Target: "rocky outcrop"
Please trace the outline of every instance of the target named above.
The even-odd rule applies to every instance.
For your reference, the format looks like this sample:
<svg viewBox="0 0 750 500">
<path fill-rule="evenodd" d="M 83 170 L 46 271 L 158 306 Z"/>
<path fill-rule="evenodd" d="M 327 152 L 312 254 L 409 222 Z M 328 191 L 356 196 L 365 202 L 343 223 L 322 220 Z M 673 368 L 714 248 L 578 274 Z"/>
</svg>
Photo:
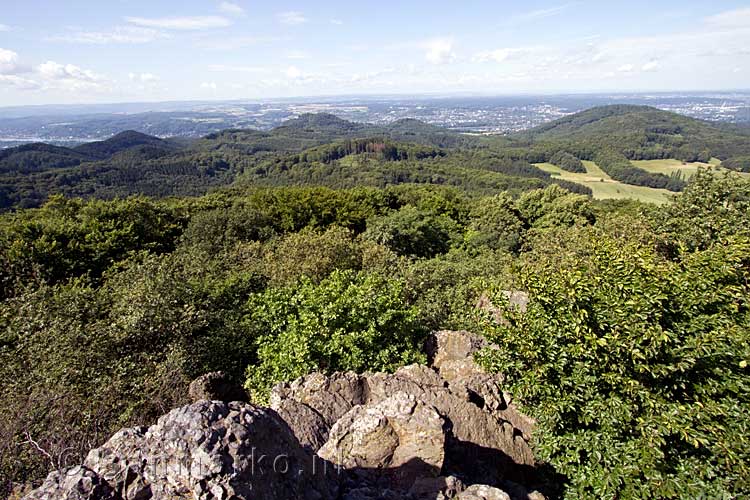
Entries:
<svg viewBox="0 0 750 500">
<path fill-rule="evenodd" d="M 408 490 L 418 478 L 438 477 L 444 462 L 445 435 L 443 431 L 444 421 L 435 408 L 428 405 L 405 393 L 398 393 L 375 405 L 357 406 L 341 417 L 331 429 L 329 440 L 317 453 L 320 457 L 348 469 L 364 469 L 386 478 L 390 484 Z"/>
<path fill-rule="evenodd" d="M 302 448 L 286 424 L 275 412 L 249 404 L 235 402 L 201 401 L 172 411 L 158 420 L 157 424 L 147 428 L 133 428 L 120 431 L 101 447 L 91 450 L 82 466 L 50 475 L 43 486 L 25 498 L 32 499 L 72 499 L 76 498 L 137 500 L 174 498 L 219 499 L 235 498 L 292 499 L 319 500 L 337 497 L 333 468 Z"/>
<path fill-rule="evenodd" d="M 173 498 L 220 499 L 413 499 L 518 500 L 539 499 L 540 493 L 529 493 L 536 481 L 533 456 L 528 441 L 533 430 L 533 421 L 519 412 L 502 389 L 502 378 L 484 373 L 471 357 L 486 341 L 467 332 L 436 332 L 427 344 L 432 366 L 406 366 L 392 374 L 378 373 L 315 373 L 273 388 L 270 409 L 234 400 L 238 394 L 223 374 L 208 374 L 191 385 L 191 395 L 199 401 L 168 413 L 149 428 L 122 429 L 100 448 L 92 450 L 81 466 L 50 474 L 43 485 L 25 498 L 32 499 L 144 500 Z"/>
</svg>

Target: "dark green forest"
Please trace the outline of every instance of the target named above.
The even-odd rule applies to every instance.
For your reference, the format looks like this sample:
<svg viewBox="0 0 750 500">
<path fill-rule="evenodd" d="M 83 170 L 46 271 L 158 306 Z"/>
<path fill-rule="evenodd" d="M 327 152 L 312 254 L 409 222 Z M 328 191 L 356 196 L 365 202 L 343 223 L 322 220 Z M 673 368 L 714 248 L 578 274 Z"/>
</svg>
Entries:
<svg viewBox="0 0 750 500">
<path fill-rule="evenodd" d="M 382 128 L 347 122 L 328 115 L 308 115 L 270 132 L 230 130 L 187 143 L 128 133 L 111 140 L 70 149 L 32 145 L 1 152 L 3 213 L 0 217 L 0 484 L 4 494 L 23 484 L 38 483 L 50 469 L 75 463 L 121 427 L 147 424 L 187 399 L 188 382 L 209 371 L 224 370 L 246 387 L 255 402 L 264 402 L 272 385 L 313 371 L 386 370 L 425 361 L 422 346 L 430 330 L 463 328 L 483 335 L 497 346 L 477 355 L 482 366 L 505 377 L 506 389 L 539 424 L 532 441 L 537 459 L 550 468 L 560 498 L 742 498 L 750 495 L 750 436 L 747 413 L 750 402 L 750 181 L 738 175 L 702 169 L 686 183 L 666 178 L 678 195 L 664 207 L 633 201 L 594 201 L 582 186 L 558 182 L 531 164 L 550 160 L 574 170 L 581 160 L 612 156 L 611 172 L 619 159 L 661 154 L 671 157 L 692 148 L 729 162 L 748 154 L 746 137 L 647 108 L 596 110 L 514 137 L 467 137 L 408 120 Z M 505 304 L 505 290 L 528 291 L 531 300 L 525 313 Z M 482 296 L 502 311 L 503 321 L 477 304 Z M 625 171 L 622 178 L 647 185 L 654 179 Z M 608 135 L 609 119 L 623 124 L 619 140 Z M 605 121 L 604 133 L 579 132 Z M 645 125 L 620 113 L 644 115 Z"/>
<path fill-rule="evenodd" d="M 104 141 L 66 148 L 37 143 L 0 151 L 0 210 L 39 207 L 51 195 L 105 199 L 141 194 L 153 197 L 196 196 L 231 184 L 274 187 L 303 185 L 348 188 L 359 186 L 383 187 L 404 184 L 427 184 L 455 187 L 468 193 L 519 192 L 558 184 L 572 191 L 590 195 L 588 187 L 555 179 L 532 164 L 550 162 L 572 172 L 585 172 L 581 160 L 595 161 L 611 178 L 624 183 L 679 192 L 686 186 L 682 177 L 651 173 L 632 165 L 629 160 L 673 158 L 690 162 L 719 158 L 729 170 L 748 171 L 747 159 L 750 154 L 750 137 L 745 130 L 701 121 L 647 107 L 631 106 L 609 106 L 588 110 L 513 136 L 469 136 L 412 120 L 401 120 L 384 127 L 350 122 L 327 114 L 304 115 L 268 132 L 245 130 L 227 130 L 196 140 L 161 139 L 136 132 L 124 132 Z"/>
</svg>

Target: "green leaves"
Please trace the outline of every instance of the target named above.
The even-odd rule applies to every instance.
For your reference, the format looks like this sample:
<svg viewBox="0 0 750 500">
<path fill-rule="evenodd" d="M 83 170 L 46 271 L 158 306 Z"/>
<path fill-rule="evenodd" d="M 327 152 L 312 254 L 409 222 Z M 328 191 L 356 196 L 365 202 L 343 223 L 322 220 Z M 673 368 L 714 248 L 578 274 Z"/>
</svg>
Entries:
<svg viewBox="0 0 750 500">
<path fill-rule="evenodd" d="M 313 371 L 390 371 L 404 364 L 425 361 L 420 349 L 426 332 L 417 324 L 417 309 L 404 304 L 403 284 L 399 281 L 372 274 L 359 274 L 349 271 L 336 271 L 318 285 L 309 280 L 303 280 L 296 286 L 280 289 L 271 289 L 250 298 L 243 323 L 250 336 L 256 338 L 258 364 L 248 366 L 246 387 L 251 391 L 254 400 L 264 402 L 269 390 L 277 382 L 293 379 Z"/>
<path fill-rule="evenodd" d="M 487 335 L 500 347 L 479 356 L 486 367 L 505 374 L 511 391 L 523 401 L 525 409 L 540 420 L 539 430 L 535 438 L 538 458 L 548 462 L 569 479 L 566 498 L 693 498 L 703 495 L 741 495 L 750 493 L 750 443 L 744 410 L 750 400 L 750 392 L 741 362 L 750 355 L 749 267 L 750 240 L 742 236 L 714 243 L 704 251 L 682 255 L 677 261 L 669 261 L 641 243 L 616 237 L 595 228 L 583 228 L 567 232 L 568 244 L 577 252 L 561 259 L 537 257 L 523 268 L 522 282 L 532 298 L 525 315 L 507 311 L 508 324 L 488 326 Z M 502 295 L 498 293 L 493 300 L 502 304 Z"/>
</svg>

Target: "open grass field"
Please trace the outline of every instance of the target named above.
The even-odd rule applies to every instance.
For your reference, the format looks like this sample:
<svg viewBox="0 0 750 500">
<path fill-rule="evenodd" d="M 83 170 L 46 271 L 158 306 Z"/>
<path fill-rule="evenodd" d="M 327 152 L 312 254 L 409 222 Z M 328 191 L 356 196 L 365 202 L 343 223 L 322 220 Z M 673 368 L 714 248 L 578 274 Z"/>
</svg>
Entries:
<svg viewBox="0 0 750 500">
<path fill-rule="evenodd" d="M 595 199 L 633 199 L 658 204 L 666 203 L 675 194 L 665 190 L 625 184 L 614 180 L 601 170 L 594 162 L 583 161 L 588 173 L 573 173 L 565 171 L 554 165 L 547 163 L 535 164 L 539 168 L 552 174 L 554 177 L 578 183 L 591 188 Z"/>
<path fill-rule="evenodd" d="M 681 161 L 673 159 L 664 159 L 660 160 L 646 160 L 630 161 L 633 165 L 652 173 L 660 173 L 668 176 L 676 172 L 681 172 L 684 179 L 689 179 L 700 168 L 705 168 L 710 167 L 717 171 L 727 171 L 719 166 L 721 162 L 717 159 L 712 159 L 710 163 L 684 163 Z"/>
</svg>

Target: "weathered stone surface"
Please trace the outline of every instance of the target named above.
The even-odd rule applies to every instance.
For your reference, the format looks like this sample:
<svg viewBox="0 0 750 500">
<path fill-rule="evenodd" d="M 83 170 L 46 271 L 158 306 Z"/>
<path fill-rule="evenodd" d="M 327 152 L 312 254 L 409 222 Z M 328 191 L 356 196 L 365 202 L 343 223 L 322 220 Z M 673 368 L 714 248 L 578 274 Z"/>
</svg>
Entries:
<svg viewBox="0 0 750 500">
<path fill-rule="evenodd" d="M 280 408 L 281 402 L 286 399 L 291 399 L 304 404 L 315 410 L 323 419 L 329 428 L 343 415 L 355 406 L 367 402 L 367 386 L 364 377 L 352 372 L 336 373 L 330 376 L 319 373 L 314 373 L 291 382 L 279 384 L 273 388 L 271 395 L 271 409 Z"/>
<path fill-rule="evenodd" d="M 285 423 L 273 411 L 237 402 L 201 401 L 172 411 L 149 428 L 126 429 L 115 434 L 105 445 L 90 452 L 81 471 L 90 471 L 107 483 L 118 498 L 139 500 L 190 497 L 198 499 L 220 498 L 262 499 L 322 499 L 335 497 L 335 485 L 331 480 L 331 467 L 324 468 L 320 460 L 300 446 Z M 48 498 L 72 499 L 80 497 L 67 494 L 54 495 Z M 51 474 L 47 482 L 56 480 Z M 103 495 L 89 498 L 110 498 Z M 78 474 L 80 482 L 86 477 Z"/>
<path fill-rule="evenodd" d="M 487 341 L 482 337 L 465 331 L 438 331 L 431 334 L 426 344 L 426 351 L 432 367 L 438 370 L 444 378 L 446 378 L 442 372 L 443 365 L 450 366 L 450 362 L 461 362 L 472 361 L 471 356 L 476 352 L 488 345 Z M 477 371 L 481 372 L 481 368 L 471 365 L 477 367 L 472 372 Z"/>
<path fill-rule="evenodd" d="M 218 371 L 205 374 L 193 381 L 189 387 L 189 395 L 193 402 L 204 400 L 213 400 L 227 402 L 235 401 L 248 402 L 248 395 L 242 387 L 234 383 L 226 373 Z"/>
<path fill-rule="evenodd" d="M 523 471 L 534 464 L 534 458 L 530 447 L 523 437 L 523 431 L 517 429 L 502 417 L 516 418 L 515 410 L 491 412 L 486 409 L 484 405 L 468 396 L 465 389 L 459 393 L 454 392 L 449 388 L 433 385 L 426 386 L 415 383 L 412 378 L 401 376 L 398 371 L 396 374 L 375 374 L 367 377 L 370 403 L 377 403 L 398 392 L 403 392 L 414 396 L 419 400 L 435 408 L 446 421 L 446 466 L 452 472 L 458 472 L 476 482 L 487 482 L 496 477 L 508 477 L 518 480 L 522 479 Z"/>
<path fill-rule="evenodd" d="M 285 399 L 277 403 L 273 409 L 277 412 L 282 419 L 287 423 L 302 446 L 313 452 L 317 451 L 327 441 L 329 433 L 329 427 L 323 417 L 312 408 L 305 404 L 292 399 Z"/>
<path fill-rule="evenodd" d="M 457 496 L 457 500 L 511 500 L 510 496 L 505 492 L 499 489 L 485 485 L 472 485 Z"/>
<path fill-rule="evenodd" d="M 386 477 L 394 484 L 408 489 L 417 478 L 437 476 L 443 466 L 445 439 L 443 432 L 444 422 L 435 409 L 419 401 L 413 396 L 403 393 L 398 393 L 376 404 L 354 407 L 331 428 L 329 441 L 318 451 L 320 457 L 349 469 L 368 469 Z"/>
<path fill-rule="evenodd" d="M 43 484 L 24 498 L 27 500 L 54 500 L 58 499 L 81 500 L 114 500 L 119 498 L 111 486 L 102 478 L 94 472 L 82 466 L 78 466 L 60 471 L 56 471 L 48 475 Z"/>
<path fill-rule="evenodd" d="M 441 500 L 454 498 L 465 489 L 465 485 L 457 478 L 453 476 L 442 476 L 434 478 L 420 478 L 415 481 L 410 489 L 409 493 L 417 500 Z"/>
</svg>

